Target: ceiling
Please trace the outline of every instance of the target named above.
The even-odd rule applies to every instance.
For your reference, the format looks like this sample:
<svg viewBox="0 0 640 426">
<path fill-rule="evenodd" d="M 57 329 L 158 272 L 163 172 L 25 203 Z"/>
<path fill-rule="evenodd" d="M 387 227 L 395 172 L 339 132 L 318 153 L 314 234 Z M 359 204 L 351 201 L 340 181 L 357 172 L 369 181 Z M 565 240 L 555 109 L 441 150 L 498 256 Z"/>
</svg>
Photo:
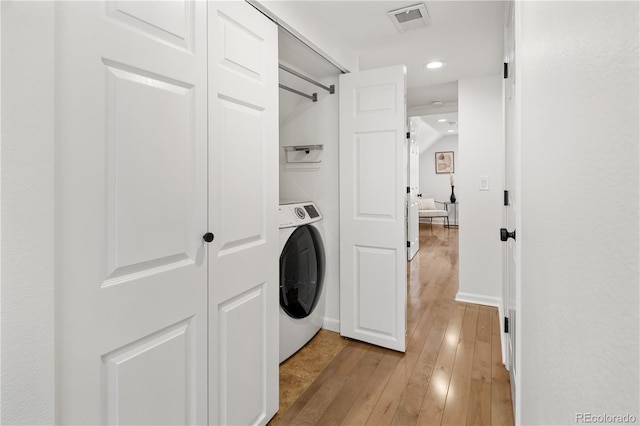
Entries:
<svg viewBox="0 0 640 426">
<path fill-rule="evenodd" d="M 404 64 L 407 68 L 407 105 L 410 115 L 425 116 L 446 113 L 450 121 L 457 121 L 458 80 L 462 79 L 502 73 L 504 1 L 444 1 L 291 1 L 288 6 L 295 9 L 296 14 L 315 23 L 320 28 L 332 35 L 334 39 L 358 53 L 361 70 L 393 65 Z M 425 4 L 431 21 L 429 26 L 399 33 L 388 15 L 389 11 L 420 3 Z M 321 78 L 338 71 L 314 61 L 305 60 L 311 72 Z M 433 70 L 424 69 L 424 64 L 435 59 L 443 60 L 447 63 L 444 68 Z M 436 108 L 431 105 L 435 101 L 442 101 L 445 105 Z"/>
</svg>

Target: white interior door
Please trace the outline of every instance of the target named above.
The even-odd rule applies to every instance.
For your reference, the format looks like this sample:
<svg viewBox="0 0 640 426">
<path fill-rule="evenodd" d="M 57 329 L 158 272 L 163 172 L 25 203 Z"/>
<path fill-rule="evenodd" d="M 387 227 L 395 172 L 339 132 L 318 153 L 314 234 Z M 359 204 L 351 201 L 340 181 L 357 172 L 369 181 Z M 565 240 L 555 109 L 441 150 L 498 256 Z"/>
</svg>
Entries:
<svg viewBox="0 0 640 426">
<path fill-rule="evenodd" d="M 404 145 L 406 138 L 405 67 L 401 65 L 391 67 L 340 75 L 340 301 L 341 335 L 400 351 L 405 351 L 406 309 L 406 237 L 405 233 L 406 165 Z"/>
<path fill-rule="evenodd" d="M 279 277 L 278 194 L 278 139 L 277 26 L 245 2 L 211 2 L 209 6 L 209 129 L 210 150 L 209 225 L 216 237 L 209 247 L 210 270 L 210 344 L 209 361 L 210 423 L 224 425 L 265 424 L 278 409 L 278 321 L 279 307 L 278 284 Z"/>
<path fill-rule="evenodd" d="M 410 262 L 419 250 L 419 204 L 418 200 L 419 182 L 419 146 L 417 140 L 417 135 L 413 123 L 410 122 L 409 129 L 409 139 L 407 143 L 408 147 L 408 166 L 407 175 L 408 179 L 407 188 L 407 258 Z"/>
<path fill-rule="evenodd" d="M 507 77 L 504 82 L 505 92 L 505 146 L 506 162 L 505 179 L 508 196 L 505 218 L 505 229 L 514 233 L 517 227 L 518 209 L 517 185 L 519 169 L 518 165 L 519 151 L 519 142 L 516 136 L 517 121 L 516 110 L 516 68 L 515 45 L 515 1 L 508 4 L 507 12 L 505 42 L 505 61 L 507 65 Z M 512 394 L 512 401 L 516 401 L 516 379 L 517 375 L 516 352 L 516 283 L 518 267 L 517 244 L 515 238 L 508 238 L 505 244 L 505 277 L 503 298 L 505 306 L 505 313 L 508 323 L 508 332 L 506 336 L 506 360 L 509 371 Z"/>
<path fill-rule="evenodd" d="M 56 20 L 56 366 L 56 406 L 57 424 L 207 424 L 207 249 L 201 237 L 207 231 L 207 144 L 206 3 L 150 1 L 138 2 L 58 2 Z"/>
</svg>

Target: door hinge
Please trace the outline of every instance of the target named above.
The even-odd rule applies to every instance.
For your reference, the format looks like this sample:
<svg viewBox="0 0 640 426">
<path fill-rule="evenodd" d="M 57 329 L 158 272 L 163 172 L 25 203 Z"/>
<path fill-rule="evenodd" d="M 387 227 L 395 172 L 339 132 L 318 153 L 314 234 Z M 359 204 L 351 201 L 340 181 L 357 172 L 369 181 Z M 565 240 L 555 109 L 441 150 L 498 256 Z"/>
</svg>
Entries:
<svg viewBox="0 0 640 426">
<path fill-rule="evenodd" d="M 504 62 L 506 63 L 503 63 L 503 75 L 504 79 L 507 79 L 509 75 L 508 63 Z"/>
<path fill-rule="evenodd" d="M 411 246 L 411 244 L 408 240 L 407 242 L 407 248 L 410 248 Z"/>
<path fill-rule="evenodd" d="M 406 138 L 409 139 L 411 138 L 410 133 L 411 132 L 407 132 L 406 134 Z"/>
<path fill-rule="evenodd" d="M 508 317 L 504 317 L 504 333 L 509 333 L 509 319 Z"/>
<path fill-rule="evenodd" d="M 407 186 L 406 188 L 406 192 L 409 193 L 410 193 L 411 190 L 410 187 Z"/>
<path fill-rule="evenodd" d="M 509 192 L 508 190 L 504 190 L 504 196 L 503 200 L 504 206 L 508 206 L 509 204 Z"/>
</svg>

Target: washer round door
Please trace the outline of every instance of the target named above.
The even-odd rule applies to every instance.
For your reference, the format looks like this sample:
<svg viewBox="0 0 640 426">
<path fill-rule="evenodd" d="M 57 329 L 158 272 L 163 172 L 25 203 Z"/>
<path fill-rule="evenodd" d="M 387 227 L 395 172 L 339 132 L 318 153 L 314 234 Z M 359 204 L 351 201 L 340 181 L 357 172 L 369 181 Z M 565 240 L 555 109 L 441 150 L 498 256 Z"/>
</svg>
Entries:
<svg viewBox="0 0 640 426">
<path fill-rule="evenodd" d="M 311 314 L 317 304 L 322 290 L 325 262 L 323 244 L 319 233 L 314 226 L 304 225 L 296 229 L 287 240 L 280 257 L 280 304 L 282 308 L 290 317 L 298 319 L 304 318 Z"/>
</svg>

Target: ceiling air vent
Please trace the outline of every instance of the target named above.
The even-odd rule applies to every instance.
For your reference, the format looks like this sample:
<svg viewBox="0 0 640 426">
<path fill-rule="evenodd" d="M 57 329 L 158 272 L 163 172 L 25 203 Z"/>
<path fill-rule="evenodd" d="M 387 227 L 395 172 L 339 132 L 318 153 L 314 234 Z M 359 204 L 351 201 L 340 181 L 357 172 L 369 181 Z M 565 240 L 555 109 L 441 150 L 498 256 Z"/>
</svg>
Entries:
<svg viewBox="0 0 640 426">
<path fill-rule="evenodd" d="M 429 26 L 430 24 L 430 20 L 425 4 L 417 4 L 388 12 L 389 17 L 400 33 L 417 28 Z"/>
</svg>

